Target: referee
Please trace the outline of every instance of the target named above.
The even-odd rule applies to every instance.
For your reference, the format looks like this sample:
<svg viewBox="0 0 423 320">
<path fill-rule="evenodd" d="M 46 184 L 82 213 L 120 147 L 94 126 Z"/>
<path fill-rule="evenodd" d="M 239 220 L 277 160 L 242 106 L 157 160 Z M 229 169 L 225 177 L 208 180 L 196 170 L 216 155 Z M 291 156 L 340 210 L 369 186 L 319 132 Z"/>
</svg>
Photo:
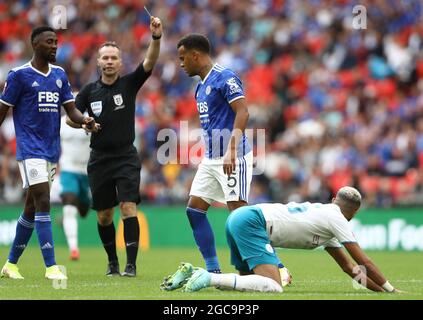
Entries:
<svg viewBox="0 0 423 320">
<path fill-rule="evenodd" d="M 135 137 L 135 102 L 137 93 L 141 87 L 151 74 L 160 52 L 160 39 L 162 35 L 162 25 L 160 19 L 156 17 L 150 17 L 150 29 L 152 33 L 152 39 L 147 50 L 145 59 L 133 72 L 121 77 L 119 75 L 122 65 L 121 51 L 114 42 L 106 42 L 99 48 L 97 61 L 101 72 L 100 79 L 83 87 L 76 98 L 76 107 L 83 113 L 87 111 L 101 126 L 101 130 L 92 135 L 90 146 L 92 150 L 87 168 L 93 203 L 93 209 L 97 211 L 99 235 L 108 256 L 108 266 L 106 276 L 120 275 L 118 259 L 116 251 L 115 228 L 113 221 L 114 207 L 119 204 L 121 215 L 124 225 L 124 238 L 126 247 L 127 263 L 122 276 L 136 277 L 136 261 L 138 249 L 140 231 L 137 216 L 137 205 L 140 201 L 139 190 L 141 165 L 136 149 L 133 144 Z M 68 124 L 72 126 L 79 126 L 72 123 L 68 119 Z"/>
</svg>

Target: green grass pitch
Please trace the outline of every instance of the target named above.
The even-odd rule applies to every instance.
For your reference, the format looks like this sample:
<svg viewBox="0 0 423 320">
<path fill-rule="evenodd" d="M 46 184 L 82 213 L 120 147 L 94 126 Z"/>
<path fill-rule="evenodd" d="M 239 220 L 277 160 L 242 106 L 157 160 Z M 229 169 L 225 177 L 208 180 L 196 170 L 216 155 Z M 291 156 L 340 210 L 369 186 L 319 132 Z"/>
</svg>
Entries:
<svg viewBox="0 0 423 320">
<path fill-rule="evenodd" d="M 66 289 L 55 289 L 52 281 L 44 279 L 44 268 L 39 248 L 31 245 L 25 252 L 19 263 L 20 270 L 25 280 L 0 279 L 0 300 L 11 299 L 75 299 L 79 300 L 94 299 L 105 300 L 109 299 L 168 300 L 228 300 L 311 299 L 369 299 L 373 300 L 388 299 L 423 299 L 423 254 L 418 252 L 367 252 L 394 286 L 407 292 L 403 294 L 383 294 L 354 289 L 350 278 L 342 272 L 329 255 L 323 251 L 278 250 L 278 254 L 293 275 L 293 284 L 281 294 L 270 294 L 228 291 L 221 291 L 211 287 L 195 293 L 185 293 L 178 290 L 171 292 L 160 291 L 159 286 L 163 277 L 174 272 L 181 261 L 186 261 L 198 266 L 202 266 L 202 260 L 196 248 L 189 249 L 183 248 L 152 249 L 139 253 L 138 276 L 134 278 L 115 277 L 109 278 L 104 275 L 106 267 L 106 256 L 103 248 L 82 248 L 80 261 L 75 262 L 69 261 L 67 249 L 63 247 L 56 248 L 57 263 L 65 265 L 69 279 L 66 284 Z M 229 262 L 229 251 L 225 249 L 218 249 L 223 272 L 235 272 Z M 0 252 L 1 265 L 6 260 L 9 248 L 1 247 Z M 119 252 L 121 270 L 125 262 L 125 252 Z"/>
</svg>

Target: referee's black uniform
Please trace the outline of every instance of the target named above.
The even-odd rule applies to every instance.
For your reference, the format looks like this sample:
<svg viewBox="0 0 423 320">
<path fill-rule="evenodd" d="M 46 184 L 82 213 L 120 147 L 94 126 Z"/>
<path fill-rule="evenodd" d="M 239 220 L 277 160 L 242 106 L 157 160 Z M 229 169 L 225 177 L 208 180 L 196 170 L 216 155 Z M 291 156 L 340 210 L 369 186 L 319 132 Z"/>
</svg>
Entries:
<svg viewBox="0 0 423 320">
<path fill-rule="evenodd" d="M 142 62 L 135 71 L 119 78 L 111 85 L 104 84 L 100 79 L 83 87 L 76 98 L 76 107 L 83 113 L 88 110 L 89 115 L 94 118 L 96 122 L 101 124 L 101 130 L 91 135 L 91 154 L 87 169 L 93 201 L 93 208 L 97 211 L 104 210 L 115 207 L 119 202 L 140 202 L 139 190 L 141 165 L 136 149 L 133 144 L 135 137 L 135 102 L 137 93 L 141 87 L 151 74 L 151 71 L 145 72 Z"/>
</svg>

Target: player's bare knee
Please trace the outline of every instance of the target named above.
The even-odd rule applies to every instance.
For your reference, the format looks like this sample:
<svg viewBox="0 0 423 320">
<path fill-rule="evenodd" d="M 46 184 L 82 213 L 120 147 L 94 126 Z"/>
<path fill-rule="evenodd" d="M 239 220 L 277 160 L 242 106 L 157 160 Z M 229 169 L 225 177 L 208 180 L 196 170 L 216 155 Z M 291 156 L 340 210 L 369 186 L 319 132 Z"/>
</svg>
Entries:
<svg viewBox="0 0 423 320">
<path fill-rule="evenodd" d="M 35 217 L 35 207 L 33 207 L 29 210 L 26 208 L 25 208 L 23 213 L 25 217 L 28 221 L 34 221 Z"/>
<path fill-rule="evenodd" d="M 103 210 L 98 212 L 97 214 L 97 218 L 98 222 L 101 226 L 105 226 L 110 225 L 113 221 L 113 217 L 114 213 L 113 209 L 106 209 L 108 210 Z"/>
<path fill-rule="evenodd" d="M 85 218 L 87 216 L 89 209 L 89 207 L 87 206 L 78 206 L 78 210 L 81 217 Z"/>
<path fill-rule="evenodd" d="M 35 207 L 35 211 L 38 212 L 49 212 L 50 210 L 50 198 L 49 193 L 45 193 L 41 192 L 40 193 L 36 193 L 34 197 Z"/>
<path fill-rule="evenodd" d="M 188 202 L 188 206 L 187 207 L 195 209 L 198 209 L 203 211 L 207 211 L 210 206 L 210 204 L 204 199 L 199 197 L 191 196 Z"/>
<path fill-rule="evenodd" d="M 256 274 L 265 277 L 274 281 L 280 285 L 281 285 L 281 279 L 278 266 L 277 265 L 267 264 L 259 264 L 261 265 L 257 265 L 253 270 L 255 275 Z"/>
<path fill-rule="evenodd" d="M 120 204 L 120 209 L 122 218 L 124 219 L 137 216 L 137 213 L 136 204 L 132 202 L 123 202 L 121 203 Z"/>
<path fill-rule="evenodd" d="M 65 193 L 61 195 L 62 199 L 62 204 L 65 205 L 76 205 L 78 201 L 76 196 L 74 194 L 70 193 Z"/>
<path fill-rule="evenodd" d="M 36 208 L 35 210 L 35 205 L 34 200 L 33 202 L 31 198 L 31 201 L 26 201 L 25 204 L 23 212 L 24 212 L 25 217 L 30 218 L 35 216 Z"/>
<path fill-rule="evenodd" d="M 230 201 L 226 203 L 228 204 L 227 205 L 228 209 L 230 212 L 234 211 L 234 210 L 244 206 L 248 205 L 248 203 L 244 201 Z"/>
<path fill-rule="evenodd" d="M 110 225 L 113 221 L 113 219 L 107 216 L 106 216 L 100 215 L 102 216 L 98 216 L 98 223 L 102 226 L 106 226 Z"/>
<path fill-rule="evenodd" d="M 239 271 L 239 275 L 243 276 L 247 275 L 251 275 L 255 273 L 253 271 L 249 271 L 237 270 Z"/>
</svg>

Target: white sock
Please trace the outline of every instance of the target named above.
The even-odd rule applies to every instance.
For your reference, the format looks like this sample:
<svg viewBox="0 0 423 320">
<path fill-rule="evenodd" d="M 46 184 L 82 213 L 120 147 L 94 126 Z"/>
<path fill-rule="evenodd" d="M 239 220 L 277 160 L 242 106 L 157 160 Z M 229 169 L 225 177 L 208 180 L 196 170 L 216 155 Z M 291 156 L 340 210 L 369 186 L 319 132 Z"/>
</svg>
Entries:
<svg viewBox="0 0 423 320">
<path fill-rule="evenodd" d="M 211 273 L 211 278 L 210 285 L 239 291 L 248 291 L 271 292 L 283 292 L 282 287 L 274 280 L 270 278 L 258 275 L 248 275 L 242 276 L 235 274 L 217 274 Z"/>
<path fill-rule="evenodd" d="M 78 232 L 77 217 L 78 211 L 76 206 L 70 205 L 65 205 L 63 208 L 63 225 L 68 244 L 70 250 L 76 250 L 78 247 L 78 241 L 77 236 Z"/>
</svg>

